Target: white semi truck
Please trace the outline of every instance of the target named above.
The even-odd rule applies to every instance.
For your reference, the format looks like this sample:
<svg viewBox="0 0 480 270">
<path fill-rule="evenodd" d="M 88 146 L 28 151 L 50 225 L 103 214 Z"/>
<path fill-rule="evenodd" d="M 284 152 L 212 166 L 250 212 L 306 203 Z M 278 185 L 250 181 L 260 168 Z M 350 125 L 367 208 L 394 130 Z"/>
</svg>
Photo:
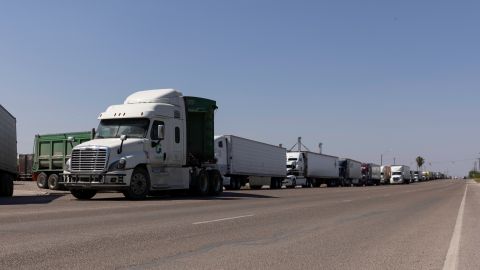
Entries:
<svg viewBox="0 0 480 270">
<path fill-rule="evenodd" d="M 231 135 L 215 136 L 215 155 L 219 171 L 224 177 L 224 186 L 228 189 L 237 190 L 248 183 L 251 189 L 258 189 L 265 185 L 269 185 L 273 189 L 281 188 L 282 182 L 286 175 L 285 167 L 286 159 L 286 149 L 281 147 L 260 142 Z"/>
<path fill-rule="evenodd" d="M 319 187 L 323 184 L 330 186 L 336 186 L 340 185 L 338 161 L 338 157 L 305 151 L 292 151 L 287 153 L 287 173 L 288 175 L 284 182 L 287 187 L 294 187 L 297 185 L 301 185 L 304 187 Z"/>
<path fill-rule="evenodd" d="M 0 107 L 0 197 L 11 197 L 13 193 L 14 186 L 13 181 L 17 174 L 17 151 L 16 128 L 16 121 L 15 117 L 10 114 L 1 104 Z"/>
<path fill-rule="evenodd" d="M 411 175 L 409 166 L 401 165 L 394 165 L 396 166 L 391 166 L 391 170 L 392 174 L 390 179 L 390 183 L 393 184 L 410 184 L 411 180 Z"/>
<path fill-rule="evenodd" d="M 116 191 L 122 192 L 128 199 L 143 199 L 149 194 L 167 190 L 189 190 L 201 195 L 219 195 L 223 190 L 222 178 L 216 167 L 214 153 L 214 112 L 217 107 L 215 101 L 203 98 L 185 96 L 173 89 L 161 89 L 136 92 L 129 96 L 123 104 L 111 106 L 99 116 L 100 123 L 93 140 L 74 146 L 71 157 L 67 162 L 63 177 L 65 185 L 77 199 L 91 199 L 99 190 Z"/>
</svg>

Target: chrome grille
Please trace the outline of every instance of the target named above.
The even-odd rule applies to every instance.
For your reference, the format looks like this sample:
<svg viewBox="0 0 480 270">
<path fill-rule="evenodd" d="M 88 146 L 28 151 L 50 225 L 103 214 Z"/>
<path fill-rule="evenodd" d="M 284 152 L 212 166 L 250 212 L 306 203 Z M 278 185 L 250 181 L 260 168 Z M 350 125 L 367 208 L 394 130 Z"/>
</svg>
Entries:
<svg viewBox="0 0 480 270">
<path fill-rule="evenodd" d="M 87 148 L 85 149 L 76 149 L 72 151 L 71 160 L 71 171 L 76 172 L 101 172 L 106 169 L 107 161 L 107 149 L 103 148 Z"/>
</svg>

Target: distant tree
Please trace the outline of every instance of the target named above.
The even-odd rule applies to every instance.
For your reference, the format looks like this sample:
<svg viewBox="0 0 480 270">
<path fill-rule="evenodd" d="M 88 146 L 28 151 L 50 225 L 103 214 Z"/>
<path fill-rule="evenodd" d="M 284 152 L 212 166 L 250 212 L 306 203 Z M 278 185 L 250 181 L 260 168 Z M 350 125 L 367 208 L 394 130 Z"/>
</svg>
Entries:
<svg viewBox="0 0 480 270">
<path fill-rule="evenodd" d="M 417 171 L 420 171 L 420 168 L 422 168 L 423 164 L 424 166 L 425 160 L 423 157 L 419 156 L 416 159 L 417 167 Z"/>
<path fill-rule="evenodd" d="M 477 172 L 472 170 L 472 171 L 469 172 L 469 178 L 474 179 L 479 179 L 480 177 L 480 172 Z"/>
</svg>

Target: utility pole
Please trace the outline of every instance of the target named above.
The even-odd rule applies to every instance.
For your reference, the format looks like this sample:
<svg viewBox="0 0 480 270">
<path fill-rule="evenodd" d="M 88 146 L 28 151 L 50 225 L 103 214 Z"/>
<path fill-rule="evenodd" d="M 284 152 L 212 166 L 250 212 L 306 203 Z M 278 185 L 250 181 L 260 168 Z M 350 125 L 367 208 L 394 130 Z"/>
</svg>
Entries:
<svg viewBox="0 0 480 270">
<path fill-rule="evenodd" d="M 322 154 L 322 149 L 323 143 L 319 143 L 319 153 Z"/>
<path fill-rule="evenodd" d="M 477 160 L 479 160 L 478 163 L 478 167 L 480 171 L 480 158 Z M 480 153 L 479 154 L 480 156 Z"/>
<path fill-rule="evenodd" d="M 388 150 L 387 150 L 382 153 L 381 152 L 380 159 L 380 163 L 382 167 L 383 165 L 383 156 L 391 151 L 389 148 Z"/>
<path fill-rule="evenodd" d="M 394 165 L 396 165 L 396 158 L 394 156 L 393 161 L 394 159 Z"/>
</svg>

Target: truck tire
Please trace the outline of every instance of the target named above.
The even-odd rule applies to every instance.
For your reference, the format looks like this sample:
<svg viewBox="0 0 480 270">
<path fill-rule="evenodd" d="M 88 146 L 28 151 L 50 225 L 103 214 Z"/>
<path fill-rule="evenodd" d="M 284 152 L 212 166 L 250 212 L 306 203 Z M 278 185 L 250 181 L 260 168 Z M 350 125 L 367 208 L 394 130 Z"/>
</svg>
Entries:
<svg viewBox="0 0 480 270">
<path fill-rule="evenodd" d="M 210 184 L 210 190 L 209 195 L 215 196 L 219 196 L 223 191 L 223 181 L 222 177 L 218 171 L 214 170 L 213 170 L 208 173 Z"/>
<path fill-rule="evenodd" d="M 201 170 L 197 177 L 196 188 L 196 193 L 201 196 L 205 196 L 209 195 L 210 187 L 210 183 L 207 171 Z"/>
<path fill-rule="evenodd" d="M 318 188 L 321 186 L 321 182 L 318 180 L 314 179 L 312 183 L 313 187 Z"/>
<path fill-rule="evenodd" d="M 6 174 L 0 174 L 0 197 L 12 197 L 14 188 L 13 179 L 14 178 L 10 175 Z"/>
<path fill-rule="evenodd" d="M 335 185 L 334 184 L 334 180 L 328 179 L 327 181 L 326 179 L 327 187 L 334 187 Z"/>
<path fill-rule="evenodd" d="M 292 184 L 291 186 L 288 186 L 288 188 L 293 189 L 296 187 L 296 180 L 294 180 L 293 179 Z"/>
<path fill-rule="evenodd" d="M 97 191 L 95 190 L 76 189 L 75 189 L 74 189 L 70 191 L 73 196 L 79 200 L 88 200 L 92 198 L 96 195 Z"/>
<path fill-rule="evenodd" d="M 240 190 L 241 188 L 241 179 L 237 177 L 233 176 L 232 178 L 231 176 L 230 182 L 231 180 L 230 185 L 230 189 L 233 190 Z"/>
<path fill-rule="evenodd" d="M 150 181 L 148 173 L 145 168 L 139 167 L 134 169 L 130 180 L 130 184 L 129 188 L 125 191 L 123 193 L 126 198 L 132 200 L 142 200 L 146 198 L 149 192 L 150 188 Z"/>
<path fill-rule="evenodd" d="M 310 179 L 306 179 L 306 181 L 305 185 L 302 185 L 302 188 L 311 188 L 312 187 L 312 183 L 311 183 Z"/>
<path fill-rule="evenodd" d="M 240 190 L 242 186 L 242 183 L 246 183 L 244 182 L 246 181 L 241 178 L 237 178 L 235 184 L 235 190 Z"/>
<path fill-rule="evenodd" d="M 48 188 L 52 190 L 58 190 L 60 189 L 59 180 L 59 176 L 56 174 L 51 174 L 48 178 L 47 183 L 48 181 Z"/>
<path fill-rule="evenodd" d="M 37 186 L 42 189 L 48 189 L 48 180 L 47 182 L 48 177 L 46 173 L 42 172 L 37 177 Z"/>
<path fill-rule="evenodd" d="M 279 188 L 278 180 L 277 182 L 277 178 L 271 178 L 270 189 L 277 189 L 281 188 L 281 185 Z"/>
</svg>

